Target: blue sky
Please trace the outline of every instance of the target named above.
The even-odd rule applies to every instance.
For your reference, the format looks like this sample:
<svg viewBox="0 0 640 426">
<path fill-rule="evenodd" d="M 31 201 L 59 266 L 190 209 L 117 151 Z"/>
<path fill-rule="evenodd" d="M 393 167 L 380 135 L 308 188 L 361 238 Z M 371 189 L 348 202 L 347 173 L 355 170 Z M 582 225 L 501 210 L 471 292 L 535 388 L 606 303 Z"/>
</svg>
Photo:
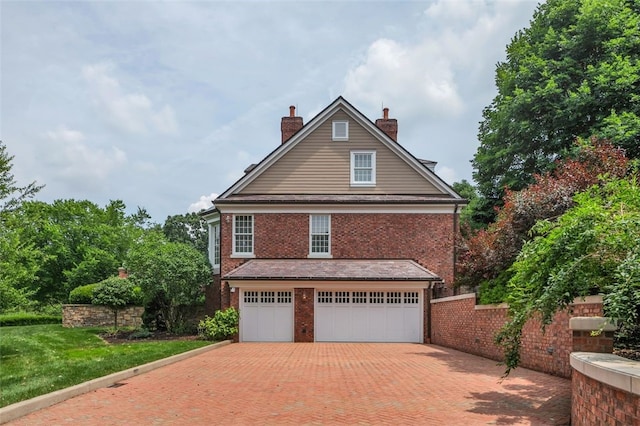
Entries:
<svg viewBox="0 0 640 426">
<path fill-rule="evenodd" d="M 37 198 L 47 202 L 62 198 L 87 199 L 103 206 L 111 199 L 122 199 L 132 213 L 138 206 L 146 208 L 156 222 L 162 223 L 169 216 L 210 206 L 210 199 L 231 185 L 248 165 L 258 161 L 280 144 L 280 120 L 294 104 L 306 123 L 340 94 L 373 121 L 380 117 L 383 104 L 399 124 L 398 141 L 417 157 L 438 161 L 436 172 L 449 183 L 472 178 L 471 160 L 478 146 L 477 133 L 483 107 L 488 106 L 496 93 L 494 75 L 496 62 L 505 60 L 505 48 L 516 32 L 529 24 L 538 2 L 525 0 L 348 1 L 314 2 L 116 1 L 0 1 L 1 38 L 1 101 L 0 136 L 14 159 L 14 176 L 23 185 L 34 180 L 46 185 Z"/>
</svg>

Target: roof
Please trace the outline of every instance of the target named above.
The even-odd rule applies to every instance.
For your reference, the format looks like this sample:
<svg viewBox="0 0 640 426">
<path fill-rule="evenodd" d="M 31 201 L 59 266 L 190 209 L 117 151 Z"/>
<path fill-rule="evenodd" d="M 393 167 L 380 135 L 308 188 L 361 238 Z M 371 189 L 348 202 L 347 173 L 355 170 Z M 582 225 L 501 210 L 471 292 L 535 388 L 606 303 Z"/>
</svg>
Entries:
<svg viewBox="0 0 640 426">
<path fill-rule="evenodd" d="M 267 169 L 276 162 L 328 119 L 338 110 L 343 110 L 378 139 L 382 143 L 437 188 L 454 199 L 462 201 L 460 196 L 432 170 L 430 161 L 425 164 L 415 157 L 401 145 L 382 131 L 370 120 L 341 96 L 340 96 L 313 118 L 285 143 L 279 145 L 260 162 L 247 168 L 245 175 L 224 191 L 213 203 L 217 204 L 240 192 L 250 183 L 256 179 Z"/>
<path fill-rule="evenodd" d="M 406 259 L 391 260 L 387 259 L 252 259 L 232 271 L 222 278 L 226 280 L 317 280 L 340 281 L 363 280 L 372 281 L 441 281 L 440 277 L 412 260 Z"/>
<path fill-rule="evenodd" d="M 289 204 L 338 204 L 342 203 L 353 204 L 428 204 L 430 203 L 437 204 L 449 203 L 454 204 L 466 204 L 467 200 L 458 198 L 456 199 L 441 195 L 408 195 L 386 194 L 251 194 L 249 195 L 233 195 L 223 199 L 219 199 L 215 201 L 215 205 L 250 203 Z"/>
</svg>

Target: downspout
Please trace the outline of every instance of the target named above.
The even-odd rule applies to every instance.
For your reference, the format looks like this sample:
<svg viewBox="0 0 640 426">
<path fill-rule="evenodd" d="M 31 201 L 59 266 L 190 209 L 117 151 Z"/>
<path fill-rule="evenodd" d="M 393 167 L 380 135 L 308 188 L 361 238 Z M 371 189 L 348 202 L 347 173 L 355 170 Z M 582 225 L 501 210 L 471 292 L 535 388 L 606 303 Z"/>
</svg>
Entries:
<svg viewBox="0 0 640 426">
<path fill-rule="evenodd" d="M 427 314 L 427 321 L 426 328 L 427 326 L 426 335 L 426 339 L 425 344 L 431 344 L 431 322 L 432 322 L 431 303 L 432 295 L 433 291 L 434 281 L 430 281 L 428 287 L 425 301 Z"/>
</svg>

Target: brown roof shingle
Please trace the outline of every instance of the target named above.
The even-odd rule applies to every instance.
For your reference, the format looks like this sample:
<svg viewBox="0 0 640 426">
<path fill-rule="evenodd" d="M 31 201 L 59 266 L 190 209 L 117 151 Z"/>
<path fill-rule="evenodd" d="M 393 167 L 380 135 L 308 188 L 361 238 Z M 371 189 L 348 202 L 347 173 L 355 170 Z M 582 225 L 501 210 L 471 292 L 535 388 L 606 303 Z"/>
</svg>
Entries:
<svg viewBox="0 0 640 426">
<path fill-rule="evenodd" d="M 385 259 L 381 260 L 373 259 L 252 259 L 225 275 L 222 279 L 235 280 L 270 280 L 274 279 L 291 280 L 329 280 L 333 281 L 350 280 L 365 280 L 388 281 L 392 280 L 405 281 L 438 281 L 442 279 L 437 275 L 413 261 L 406 259 L 393 260 Z"/>
</svg>

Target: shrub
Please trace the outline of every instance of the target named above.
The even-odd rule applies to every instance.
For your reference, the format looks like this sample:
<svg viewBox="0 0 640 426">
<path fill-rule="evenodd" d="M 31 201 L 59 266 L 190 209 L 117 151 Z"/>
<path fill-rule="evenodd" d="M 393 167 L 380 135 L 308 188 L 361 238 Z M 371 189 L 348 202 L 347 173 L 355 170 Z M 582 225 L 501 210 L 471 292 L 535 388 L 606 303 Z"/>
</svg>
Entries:
<svg viewBox="0 0 640 426">
<path fill-rule="evenodd" d="M 0 327 L 12 326 L 38 325 L 43 324 L 61 324 L 63 318 L 59 315 L 47 315 L 32 313 L 18 312 L 15 313 L 0 315 Z"/>
<path fill-rule="evenodd" d="M 213 317 L 206 316 L 204 320 L 200 321 L 198 328 L 198 332 L 199 336 L 207 340 L 214 340 L 218 341 L 231 338 L 239 331 L 238 327 L 239 321 L 239 313 L 233 308 L 229 308 L 224 311 L 216 311 Z"/>
<path fill-rule="evenodd" d="M 99 284 L 95 283 L 77 287 L 70 292 L 69 297 L 69 303 L 76 304 L 91 304 L 94 296 L 95 289 Z"/>
</svg>

